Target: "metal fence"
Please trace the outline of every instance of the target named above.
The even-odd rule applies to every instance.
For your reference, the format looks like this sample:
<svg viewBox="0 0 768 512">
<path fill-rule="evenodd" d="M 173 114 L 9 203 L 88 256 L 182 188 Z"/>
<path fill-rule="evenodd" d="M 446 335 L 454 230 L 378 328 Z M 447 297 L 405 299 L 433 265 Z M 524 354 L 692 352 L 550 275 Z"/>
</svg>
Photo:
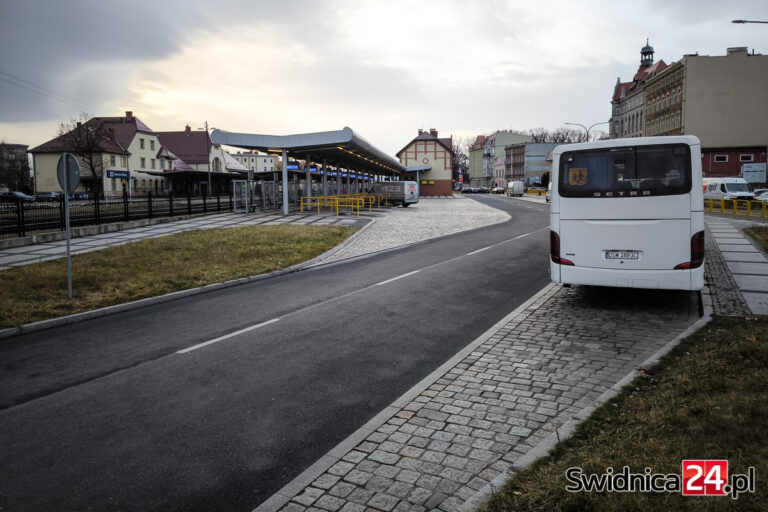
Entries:
<svg viewBox="0 0 768 512">
<path fill-rule="evenodd" d="M 70 200 L 70 227 L 76 227 L 155 218 L 234 211 L 233 196 L 199 197 L 187 197 L 167 196 L 155 197 L 149 196 L 139 198 Z M 0 202 L 0 238 L 16 238 L 44 232 L 63 231 L 65 228 L 64 201 L 60 199 L 25 202 Z"/>
</svg>

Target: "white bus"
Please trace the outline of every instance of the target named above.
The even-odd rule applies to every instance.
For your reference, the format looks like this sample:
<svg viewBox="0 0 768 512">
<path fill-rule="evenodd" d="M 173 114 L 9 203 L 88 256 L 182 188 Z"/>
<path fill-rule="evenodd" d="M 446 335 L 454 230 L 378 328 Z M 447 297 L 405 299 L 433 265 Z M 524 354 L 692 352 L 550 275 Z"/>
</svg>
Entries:
<svg viewBox="0 0 768 512">
<path fill-rule="evenodd" d="M 667 136 L 610 140 L 557 146 L 553 153 L 551 210 L 550 215 L 550 258 L 551 280 L 558 283 L 618 287 L 699 290 L 703 288 L 704 233 L 702 172 L 700 142 L 695 136 Z"/>
</svg>

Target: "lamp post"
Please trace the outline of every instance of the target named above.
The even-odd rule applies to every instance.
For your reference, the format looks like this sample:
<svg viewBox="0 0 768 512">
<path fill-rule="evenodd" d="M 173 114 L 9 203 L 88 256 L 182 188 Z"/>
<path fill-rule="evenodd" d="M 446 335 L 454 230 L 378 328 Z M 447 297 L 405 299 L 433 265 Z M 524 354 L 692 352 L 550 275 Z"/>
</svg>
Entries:
<svg viewBox="0 0 768 512">
<path fill-rule="evenodd" d="M 585 126 L 581 124 L 577 123 L 572 123 L 566 122 L 565 125 L 570 125 L 579 126 L 584 129 L 585 129 L 586 133 L 586 141 L 589 142 L 589 131 L 596 126 L 604 124 L 609 124 L 609 122 L 600 122 L 593 124 L 588 128 Z"/>
</svg>

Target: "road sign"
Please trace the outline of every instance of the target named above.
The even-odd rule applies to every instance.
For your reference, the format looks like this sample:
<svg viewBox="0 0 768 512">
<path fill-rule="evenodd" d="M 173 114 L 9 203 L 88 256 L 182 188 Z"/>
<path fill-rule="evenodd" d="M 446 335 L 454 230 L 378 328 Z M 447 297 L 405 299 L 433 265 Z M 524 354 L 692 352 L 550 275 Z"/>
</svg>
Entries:
<svg viewBox="0 0 768 512">
<path fill-rule="evenodd" d="M 57 173 L 58 182 L 65 194 L 72 194 L 79 184 L 80 180 L 80 167 L 74 155 L 67 153 L 63 153 L 58 162 Z"/>
<path fill-rule="evenodd" d="M 130 171 L 119 171 L 107 170 L 106 173 L 106 178 L 126 179 L 130 179 Z"/>
<path fill-rule="evenodd" d="M 67 153 L 63 153 L 58 162 L 57 175 L 59 184 L 64 192 L 65 218 L 66 244 L 68 287 L 68 298 L 72 299 L 72 281 L 71 258 L 70 224 L 69 213 L 69 195 L 73 193 L 80 181 L 80 167 L 74 155 Z"/>
</svg>

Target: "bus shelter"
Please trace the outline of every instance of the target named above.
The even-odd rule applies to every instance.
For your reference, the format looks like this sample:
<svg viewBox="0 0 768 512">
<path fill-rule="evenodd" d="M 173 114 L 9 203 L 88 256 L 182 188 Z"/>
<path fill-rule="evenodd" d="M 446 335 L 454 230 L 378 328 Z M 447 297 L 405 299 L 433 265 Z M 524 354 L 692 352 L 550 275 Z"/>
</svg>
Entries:
<svg viewBox="0 0 768 512">
<path fill-rule="evenodd" d="M 348 126 L 341 130 L 288 135 L 273 135 L 234 133 L 216 129 L 211 133 L 213 143 L 281 155 L 282 199 L 283 212 L 287 216 L 289 201 L 289 157 L 307 162 L 303 171 L 304 177 L 304 189 L 299 192 L 305 196 L 313 196 L 314 174 L 323 195 L 327 195 L 329 188 L 337 193 L 358 191 L 368 182 L 398 179 L 405 173 L 406 169 L 400 162 L 372 145 Z M 322 162 L 322 167 L 315 167 L 316 171 L 312 172 L 312 162 L 318 163 Z"/>
</svg>

